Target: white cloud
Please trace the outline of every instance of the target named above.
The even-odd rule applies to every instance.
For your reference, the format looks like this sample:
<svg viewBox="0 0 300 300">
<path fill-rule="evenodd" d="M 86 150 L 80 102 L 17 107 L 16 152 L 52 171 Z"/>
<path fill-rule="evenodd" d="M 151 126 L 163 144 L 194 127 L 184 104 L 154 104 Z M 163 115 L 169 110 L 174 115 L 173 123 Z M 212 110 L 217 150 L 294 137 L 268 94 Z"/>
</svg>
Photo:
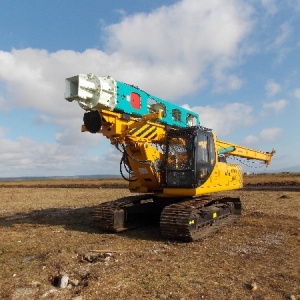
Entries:
<svg viewBox="0 0 300 300">
<path fill-rule="evenodd" d="M 229 90 L 236 90 L 240 89 L 243 84 L 243 80 L 234 75 L 227 74 L 226 75 L 222 69 L 220 70 L 216 70 L 214 74 L 215 74 L 215 78 L 217 79 L 217 83 L 214 87 L 214 91 L 218 93 L 220 93 Z"/>
<path fill-rule="evenodd" d="M 277 1 L 275 0 L 260 0 L 264 8 L 266 9 L 267 13 L 267 14 L 272 15 L 276 14 L 279 10 L 277 5 Z"/>
<path fill-rule="evenodd" d="M 4 97 L 0 95 L 0 108 L 3 108 L 4 106 L 5 101 Z"/>
<path fill-rule="evenodd" d="M 77 113 L 80 109 L 64 100 L 64 82 L 65 78 L 77 73 L 99 71 L 95 69 L 95 64 L 105 58 L 100 51 L 88 50 L 82 53 L 77 53 L 73 51 L 60 51 L 53 53 L 49 53 L 45 50 L 29 49 L 17 50 L 14 49 L 10 52 L 0 51 L 0 80 L 6 83 L 7 87 L 4 104 L 6 108 L 32 108 L 42 112 L 45 112 L 57 117 L 69 117 Z"/>
<path fill-rule="evenodd" d="M 249 135 L 244 139 L 243 143 L 246 145 L 257 145 L 262 142 L 269 142 L 276 141 L 281 135 L 283 131 L 281 128 L 267 128 L 260 131 L 258 135 Z"/>
<path fill-rule="evenodd" d="M 1 177 L 31 175 L 33 176 L 37 174 L 46 176 L 53 170 L 55 170 L 57 175 L 60 171 L 68 173 L 68 166 L 70 161 L 74 160 L 73 152 L 71 148 L 62 152 L 63 149 L 52 144 L 46 143 L 39 143 L 24 137 L 20 137 L 14 141 L 1 137 L 0 140 L 1 144 L 0 153 Z"/>
<path fill-rule="evenodd" d="M 253 109 L 249 106 L 239 103 L 231 103 L 221 107 L 217 108 L 212 106 L 198 107 L 194 107 L 190 108 L 187 104 L 183 106 L 195 112 L 199 113 L 200 117 L 200 122 L 202 126 L 210 128 L 214 130 L 217 135 L 226 135 L 239 129 L 243 127 L 247 127 L 253 124 L 254 120 L 253 113 Z"/>
<path fill-rule="evenodd" d="M 298 88 L 294 90 L 294 96 L 298 99 L 300 100 L 300 88 Z"/>
<path fill-rule="evenodd" d="M 265 87 L 267 95 L 269 96 L 273 96 L 279 93 L 281 89 L 281 85 L 272 80 L 270 80 L 266 85 Z"/>
<path fill-rule="evenodd" d="M 280 25 L 280 30 L 275 40 L 274 41 L 273 46 L 277 48 L 281 47 L 288 39 L 291 35 L 292 31 L 292 29 L 291 25 L 287 23 L 284 23 Z"/>
<path fill-rule="evenodd" d="M 266 102 L 263 104 L 263 108 L 267 110 L 271 110 L 275 112 L 278 112 L 283 111 L 288 104 L 289 103 L 288 101 L 284 99 L 279 99 L 281 100 L 270 102 Z"/>
<path fill-rule="evenodd" d="M 299 12 L 300 10 L 300 0 L 288 0 L 288 4 L 295 10 Z"/>
<path fill-rule="evenodd" d="M 122 53 L 126 60 L 135 58 L 135 63 L 142 67 L 135 72 L 131 72 L 131 76 L 139 85 L 146 82 L 149 87 L 150 91 L 157 92 L 164 97 L 179 97 L 195 90 L 205 84 L 206 79 L 203 79 L 203 73 L 211 68 L 214 79 L 218 81 L 220 77 L 219 73 L 225 73 L 236 64 L 236 59 L 239 54 L 239 47 L 252 27 L 250 7 L 243 2 L 233 0 L 222 2 L 216 0 L 201 2 L 190 0 L 185 0 L 168 7 L 163 7 L 149 14 L 139 14 L 125 18 L 121 23 L 112 25 L 107 27 L 110 37 L 108 44 L 111 53 Z M 233 83 L 227 87 L 237 88 L 238 83 Z M 158 86 L 164 86 L 164 90 L 158 89 Z M 216 77 L 214 69 L 218 70 Z M 223 76 L 220 83 L 224 82 Z"/>
<path fill-rule="evenodd" d="M 20 137 L 15 140 L 10 140 L 5 137 L 4 132 L 0 127 L 0 157 L 1 173 L 0 177 L 5 177 L 40 176 L 63 175 L 98 174 L 118 174 L 120 155 L 111 156 L 106 153 L 103 157 L 100 152 L 96 155 L 89 154 L 88 148 L 84 147 L 82 138 L 77 140 L 77 146 L 65 144 L 54 144 L 42 142 L 38 142 L 26 137 Z M 113 152 L 110 149 L 108 153 Z"/>
<path fill-rule="evenodd" d="M 257 144 L 259 142 L 259 138 L 256 136 L 252 135 L 248 135 L 244 140 L 245 145 Z"/>
<path fill-rule="evenodd" d="M 272 141 L 276 140 L 282 133 L 284 131 L 280 128 L 267 128 L 263 130 L 259 133 L 260 140 L 267 141 Z"/>
<path fill-rule="evenodd" d="M 109 45 L 112 51 L 118 51 L 130 56 L 134 56 L 143 60 L 166 61 L 173 64 L 177 61 L 188 63 L 195 59 L 199 60 L 198 53 L 208 57 L 222 55 L 231 55 L 236 49 L 237 45 L 249 30 L 250 22 L 250 7 L 239 1 L 230 0 L 225 3 L 215 0 L 200 3 L 192 0 L 184 0 L 168 7 L 165 6 L 149 14 L 142 13 L 127 17 L 120 23 L 108 26 L 108 32 L 114 37 L 109 40 Z M 241 24 L 237 24 L 240 20 Z"/>
<path fill-rule="evenodd" d="M 80 73 L 94 73 L 98 75 L 111 75 L 119 80 L 140 86 L 150 92 L 168 99 L 177 98 L 189 94 L 205 84 L 207 79 L 207 74 L 211 73 L 211 81 L 217 88 L 219 84 L 224 88 L 236 90 L 241 86 L 242 80 L 229 72 L 236 64 L 236 59 L 241 53 L 241 44 L 250 31 L 252 27 L 250 6 L 237 0 L 229 0 L 225 3 L 215 0 L 199 3 L 193 0 L 183 0 L 169 7 L 164 6 L 148 14 L 137 14 L 125 18 L 119 23 L 107 27 L 103 30 L 107 37 L 107 53 L 99 50 L 89 49 L 81 53 L 63 50 L 51 53 L 44 50 L 30 49 L 18 50 L 14 49 L 10 52 L 0 51 L 0 79 L 8 85 L 8 95 L 5 99 L 6 107 L 20 107 L 33 108 L 56 116 L 67 117 L 75 114 L 76 108 L 63 101 L 64 78 Z"/>
<path fill-rule="evenodd" d="M 277 57 L 275 61 L 277 63 L 282 63 L 283 59 L 285 59 L 289 53 L 293 50 L 290 43 L 293 37 L 293 33 L 294 29 L 290 23 L 289 24 L 290 20 L 280 25 L 277 34 L 267 48 L 269 50 L 277 52 Z"/>
<path fill-rule="evenodd" d="M 5 136 L 6 130 L 5 128 L 0 127 L 0 139 L 4 137 Z"/>
</svg>

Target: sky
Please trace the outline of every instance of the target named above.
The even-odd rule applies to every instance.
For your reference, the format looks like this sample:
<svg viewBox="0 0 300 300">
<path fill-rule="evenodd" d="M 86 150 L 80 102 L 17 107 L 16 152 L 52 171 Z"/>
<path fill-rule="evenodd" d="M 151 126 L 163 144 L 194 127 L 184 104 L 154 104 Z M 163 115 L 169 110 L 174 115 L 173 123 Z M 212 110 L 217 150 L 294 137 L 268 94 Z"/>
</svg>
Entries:
<svg viewBox="0 0 300 300">
<path fill-rule="evenodd" d="M 43 176 L 66 176 L 100 174 L 119 174 L 120 153 L 100 134 L 80 133 L 84 111 L 74 102 L 70 103 L 64 99 L 65 79 L 78 74 L 92 73 L 98 76 L 111 76 L 116 80 L 136 85 L 151 94 L 188 108 L 199 113 L 201 125 L 213 129 L 219 139 L 263 151 L 277 150 L 272 162 L 267 170 L 271 172 L 300 169 L 299 147 L 300 87 L 300 0 L 198 0 L 164 1 L 118 0 L 114 1 L 94 0 L 85 1 L 81 0 L 0 0 L 0 177 Z M 266 168 L 262 164 L 243 161 L 244 171 L 265 172 Z"/>
</svg>

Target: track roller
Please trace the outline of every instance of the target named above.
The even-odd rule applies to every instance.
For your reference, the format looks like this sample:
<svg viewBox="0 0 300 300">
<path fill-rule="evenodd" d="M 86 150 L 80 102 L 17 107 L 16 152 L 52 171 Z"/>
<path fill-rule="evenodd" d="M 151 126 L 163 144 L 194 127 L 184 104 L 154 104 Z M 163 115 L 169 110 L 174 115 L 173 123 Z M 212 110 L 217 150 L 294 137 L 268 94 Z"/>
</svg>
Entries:
<svg viewBox="0 0 300 300">
<path fill-rule="evenodd" d="M 212 200 L 206 197 L 202 197 L 200 198 L 186 201 L 170 205 L 164 208 L 161 215 L 160 222 L 161 231 L 164 236 L 170 239 L 180 240 L 189 242 L 198 240 L 210 235 L 222 228 L 233 223 L 240 218 L 241 212 L 241 203 L 239 198 L 221 198 Z"/>
</svg>

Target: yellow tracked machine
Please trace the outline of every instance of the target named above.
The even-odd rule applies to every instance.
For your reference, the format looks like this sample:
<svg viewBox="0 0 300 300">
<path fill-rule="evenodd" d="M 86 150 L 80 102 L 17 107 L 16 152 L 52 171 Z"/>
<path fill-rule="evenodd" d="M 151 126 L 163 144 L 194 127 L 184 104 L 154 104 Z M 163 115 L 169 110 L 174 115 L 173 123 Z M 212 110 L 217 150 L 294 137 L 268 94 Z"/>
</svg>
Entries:
<svg viewBox="0 0 300 300">
<path fill-rule="evenodd" d="M 88 131 L 94 134 L 99 133 L 107 137 L 114 146 L 123 153 L 120 163 L 120 171 L 122 176 L 129 181 L 129 190 L 135 194 L 131 196 L 99 204 L 92 215 L 98 227 L 107 231 L 118 232 L 139 226 L 146 220 L 159 219 L 161 231 L 166 238 L 187 241 L 195 241 L 211 234 L 220 228 L 236 221 L 241 215 L 241 198 L 221 197 L 217 192 L 242 188 L 243 183 L 241 166 L 225 162 L 228 156 L 236 156 L 241 158 L 258 160 L 268 166 L 275 151 L 263 152 L 219 140 L 211 130 L 201 126 L 198 114 L 162 99 L 149 94 L 135 86 L 129 85 L 115 80 L 109 76 L 99 77 L 92 74 L 81 74 L 66 79 L 65 99 L 71 102 L 75 99 L 85 111 L 83 119 L 82 131 Z M 123 171 L 128 173 L 126 178 Z"/>
</svg>

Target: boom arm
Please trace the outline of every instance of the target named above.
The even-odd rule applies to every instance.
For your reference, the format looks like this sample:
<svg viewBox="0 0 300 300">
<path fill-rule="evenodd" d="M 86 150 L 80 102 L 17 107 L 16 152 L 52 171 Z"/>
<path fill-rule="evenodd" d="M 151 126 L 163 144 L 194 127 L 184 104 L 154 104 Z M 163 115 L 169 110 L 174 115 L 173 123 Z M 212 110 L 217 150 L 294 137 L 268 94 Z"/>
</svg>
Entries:
<svg viewBox="0 0 300 300">
<path fill-rule="evenodd" d="M 257 160 L 262 161 L 268 166 L 270 163 L 274 154 L 275 154 L 275 150 L 274 149 L 270 152 L 263 152 L 258 150 L 252 149 L 234 144 L 227 142 L 219 140 L 217 140 L 216 143 L 218 154 L 224 154 L 227 156 L 229 155 L 236 156 L 248 159 L 253 159 Z"/>
</svg>

